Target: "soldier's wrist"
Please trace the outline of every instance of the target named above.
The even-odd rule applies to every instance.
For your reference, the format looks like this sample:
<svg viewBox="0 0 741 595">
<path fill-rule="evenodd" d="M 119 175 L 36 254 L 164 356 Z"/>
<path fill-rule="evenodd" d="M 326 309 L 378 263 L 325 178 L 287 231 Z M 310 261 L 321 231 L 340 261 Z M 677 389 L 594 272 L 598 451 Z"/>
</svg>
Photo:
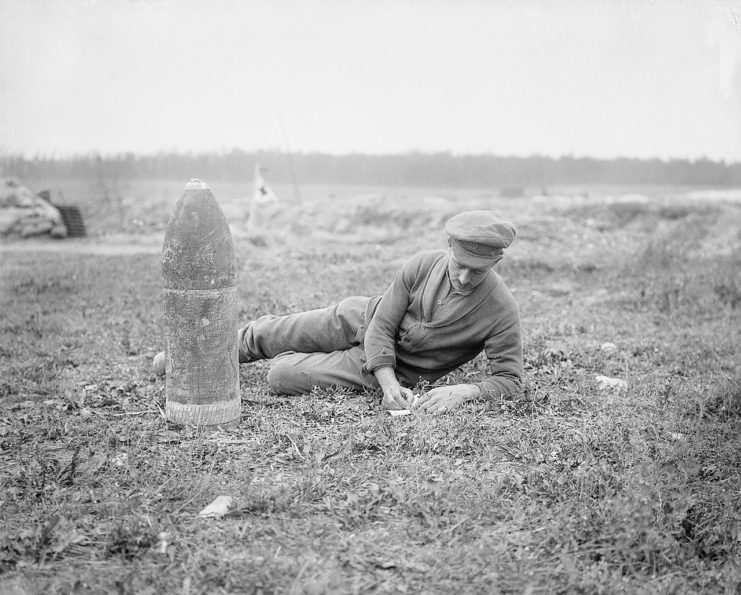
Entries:
<svg viewBox="0 0 741 595">
<path fill-rule="evenodd" d="M 377 380 L 384 393 L 393 390 L 399 386 L 400 386 L 394 370 L 391 366 L 385 366 L 375 369 L 374 373 Z"/>
</svg>

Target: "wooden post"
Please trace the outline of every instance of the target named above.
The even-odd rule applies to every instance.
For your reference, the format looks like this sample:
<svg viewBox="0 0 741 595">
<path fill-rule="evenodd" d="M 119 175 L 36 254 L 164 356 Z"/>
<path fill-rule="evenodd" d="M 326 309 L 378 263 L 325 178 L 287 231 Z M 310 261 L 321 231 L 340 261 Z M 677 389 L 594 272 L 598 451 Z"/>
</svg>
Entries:
<svg viewBox="0 0 741 595">
<path fill-rule="evenodd" d="M 207 184 L 193 178 L 185 187 L 183 194 L 176 204 L 166 231 L 162 254 L 162 277 L 167 350 L 166 363 L 166 418 L 175 424 L 206 427 L 233 427 L 239 424 L 241 411 L 240 400 L 236 302 L 236 262 L 231 234 L 224 215 Z"/>
</svg>

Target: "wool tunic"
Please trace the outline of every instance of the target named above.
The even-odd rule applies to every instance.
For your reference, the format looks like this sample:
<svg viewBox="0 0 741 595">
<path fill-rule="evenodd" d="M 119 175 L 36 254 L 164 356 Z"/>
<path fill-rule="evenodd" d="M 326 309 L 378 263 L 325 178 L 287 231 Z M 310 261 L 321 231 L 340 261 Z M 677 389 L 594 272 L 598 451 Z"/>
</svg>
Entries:
<svg viewBox="0 0 741 595">
<path fill-rule="evenodd" d="M 477 384 L 483 395 L 496 396 L 510 394 L 520 389 L 522 369 L 522 345 L 519 312 L 512 294 L 498 274 L 491 269 L 484 280 L 467 294 L 455 291 L 448 275 L 448 253 L 444 251 L 428 251 L 417 254 L 404 264 L 383 296 L 372 300 L 366 315 L 368 321 L 363 340 L 366 361 L 363 370 L 370 373 L 383 366 L 411 370 L 432 381 L 452 371 L 484 351 L 488 360 L 489 374 Z"/>
</svg>

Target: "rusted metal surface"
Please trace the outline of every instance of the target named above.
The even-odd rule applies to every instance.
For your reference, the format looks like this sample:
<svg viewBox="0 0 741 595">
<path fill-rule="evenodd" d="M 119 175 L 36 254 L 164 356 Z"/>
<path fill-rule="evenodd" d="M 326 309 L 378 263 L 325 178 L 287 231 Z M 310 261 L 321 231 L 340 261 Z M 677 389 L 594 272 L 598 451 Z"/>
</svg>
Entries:
<svg viewBox="0 0 741 595">
<path fill-rule="evenodd" d="M 239 424 L 240 402 L 236 302 L 236 262 L 231 234 L 223 213 L 207 185 L 199 180 L 191 180 L 185 187 L 183 194 L 176 204 L 166 232 L 162 253 L 163 296 L 167 346 L 166 373 L 166 418 L 173 423 L 206 427 L 230 427 Z"/>
</svg>

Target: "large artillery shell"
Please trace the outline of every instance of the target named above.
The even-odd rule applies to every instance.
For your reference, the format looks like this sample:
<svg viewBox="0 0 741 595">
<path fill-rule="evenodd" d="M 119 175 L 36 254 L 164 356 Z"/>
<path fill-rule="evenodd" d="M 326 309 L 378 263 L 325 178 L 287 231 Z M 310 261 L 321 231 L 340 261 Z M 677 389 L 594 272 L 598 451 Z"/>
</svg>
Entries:
<svg viewBox="0 0 741 595">
<path fill-rule="evenodd" d="M 184 425 L 213 426 L 234 426 L 240 422 L 240 403 L 236 300 L 236 262 L 231 234 L 224 215 L 208 186 L 199 180 L 193 179 L 185 187 L 183 194 L 176 204 L 166 232 L 162 254 L 163 297 L 167 347 L 166 372 L 166 418 L 171 422 Z"/>
</svg>

